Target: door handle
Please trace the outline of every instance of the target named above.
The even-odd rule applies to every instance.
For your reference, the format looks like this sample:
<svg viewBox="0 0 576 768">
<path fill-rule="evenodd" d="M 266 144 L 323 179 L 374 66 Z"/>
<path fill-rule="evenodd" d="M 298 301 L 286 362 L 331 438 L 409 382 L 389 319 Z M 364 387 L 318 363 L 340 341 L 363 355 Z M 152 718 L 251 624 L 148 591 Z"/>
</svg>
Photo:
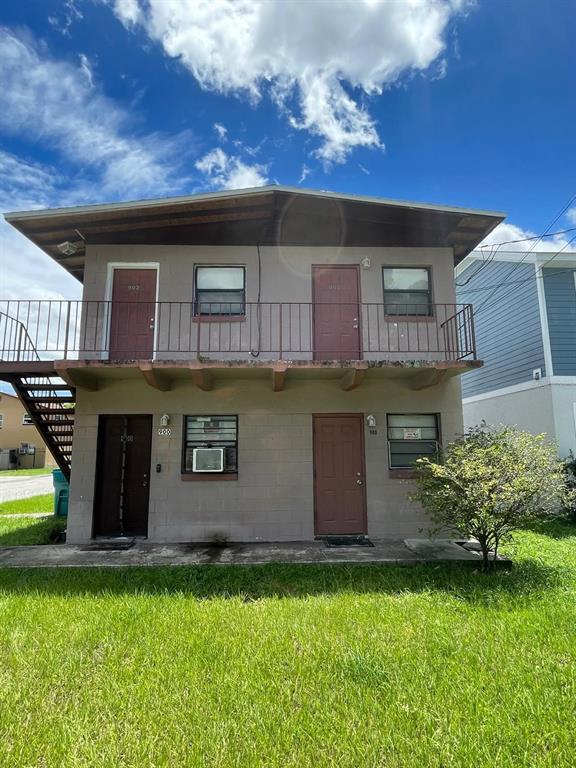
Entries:
<svg viewBox="0 0 576 768">
<path fill-rule="evenodd" d="M 358 318 L 353 318 L 353 326 L 352 324 L 353 329 L 358 329 Z"/>
<path fill-rule="evenodd" d="M 361 479 L 357 479 L 356 482 L 357 485 L 363 485 L 363 480 Z"/>
</svg>

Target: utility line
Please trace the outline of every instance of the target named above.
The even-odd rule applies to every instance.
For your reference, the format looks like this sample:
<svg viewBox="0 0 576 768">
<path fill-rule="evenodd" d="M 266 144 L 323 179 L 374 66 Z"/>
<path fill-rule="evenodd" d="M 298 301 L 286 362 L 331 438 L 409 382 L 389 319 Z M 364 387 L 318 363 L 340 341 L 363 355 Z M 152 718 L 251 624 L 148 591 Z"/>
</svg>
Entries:
<svg viewBox="0 0 576 768">
<path fill-rule="evenodd" d="M 532 252 L 540 240 L 548 234 L 552 228 L 568 209 L 576 198 L 576 194 L 574 194 L 556 215 L 550 224 L 546 228 L 543 234 L 539 236 L 533 241 L 531 246 L 526 252 L 522 259 L 517 262 L 515 262 L 502 281 L 501 284 L 507 281 L 511 275 L 525 260 Z M 498 285 L 480 305 L 476 310 L 476 315 L 478 315 L 484 307 L 488 304 L 499 289 Z M 568 244 L 572 241 L 568 241 L 567 246 Z M 499 298 L 502 300 L 503 296 Z"/>
</svg>

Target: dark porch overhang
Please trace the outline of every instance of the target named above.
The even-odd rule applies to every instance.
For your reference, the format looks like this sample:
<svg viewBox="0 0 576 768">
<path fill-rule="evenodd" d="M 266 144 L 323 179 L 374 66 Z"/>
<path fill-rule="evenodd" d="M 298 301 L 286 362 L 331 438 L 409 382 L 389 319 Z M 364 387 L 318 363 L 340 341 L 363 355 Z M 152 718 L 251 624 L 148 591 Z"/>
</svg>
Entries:
<svg viewBox="0 0 576 768">
<path fill-rule="evenodd" d="M 281 245 L 381 247 L 447 247 L 453 250 L 456 265 L 485 238 L 506 216 L 502 213 L 277 186 L 142 201 L 8 213 L 4 215 L 7 221 L 79 280 L 83 282 L 86 245 L 96 244 L 229 245 Z M 74 253 L 61 253 L 61 243 L 71 243 Z"/>
</svg>

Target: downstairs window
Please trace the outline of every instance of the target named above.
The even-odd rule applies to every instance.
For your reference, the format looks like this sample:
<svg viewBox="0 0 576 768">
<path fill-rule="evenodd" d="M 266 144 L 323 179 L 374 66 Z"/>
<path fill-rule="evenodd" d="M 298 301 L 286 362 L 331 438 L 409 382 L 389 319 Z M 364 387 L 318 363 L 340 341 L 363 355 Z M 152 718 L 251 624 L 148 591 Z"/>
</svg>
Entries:
<svg viewBox="0 0 576 768">
<path fill-rule="evenodd" d="M 238 417 L 229 415 L 221 416 L 201 416 L 192 415 L 184 417 L 184 431 L 182 469 L 183 474 L 216 475 L 234 474 L 238 472 L 237 451 Z M 217 449 L 199 451 L 196 449 Z"/>
<path fill-rule="evenodd" d="M 387 430 L 389 453 L 389 469 L 411 469 L 417 459 L 426 456 L 436 457 L 438 453 L 439 441 L 438 418 L 437 414 L 387 414 Z"/>
</svg>

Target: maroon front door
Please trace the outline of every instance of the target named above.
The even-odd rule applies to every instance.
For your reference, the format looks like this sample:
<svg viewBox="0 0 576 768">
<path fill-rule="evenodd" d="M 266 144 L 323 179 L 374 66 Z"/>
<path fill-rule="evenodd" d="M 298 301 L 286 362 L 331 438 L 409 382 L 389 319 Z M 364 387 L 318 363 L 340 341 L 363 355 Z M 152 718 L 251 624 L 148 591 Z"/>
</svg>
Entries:
<svg viewBox="0 0 576 768">
<path fill-rule="evenodd" d="M 146 536 L 148 528 L 148 515 L 152 425 L 152 417 L 148 415 L 115 416 L 100 416 L 98 435 L 93 534 L 97 536 L 115 537 L 120 536 Z"/>
<path fill-rule="evenodd" d="M 357 359 L 361 357 L 360 346 L 359 283 L 357 266 L 314 266 L 313 271 L 314 345 L 314 357 L 318 360 L 328 360 Z"/>
<path fill-rule="evenodd" d="M 363 430 L 363 418 L 361 414 L 341 415 L 314 415 L 314 471 L 315 503 L 315 535 L 361 535 L 366 533 Z"/>
<path fill-rule="evenodd" d="M 153 357 L 156 290 L 156 269 L 115 269 L 113 279 L 112 302 L 111 307 L 109 356 L 111 360 L 148 359 Z"/>
</svg>

